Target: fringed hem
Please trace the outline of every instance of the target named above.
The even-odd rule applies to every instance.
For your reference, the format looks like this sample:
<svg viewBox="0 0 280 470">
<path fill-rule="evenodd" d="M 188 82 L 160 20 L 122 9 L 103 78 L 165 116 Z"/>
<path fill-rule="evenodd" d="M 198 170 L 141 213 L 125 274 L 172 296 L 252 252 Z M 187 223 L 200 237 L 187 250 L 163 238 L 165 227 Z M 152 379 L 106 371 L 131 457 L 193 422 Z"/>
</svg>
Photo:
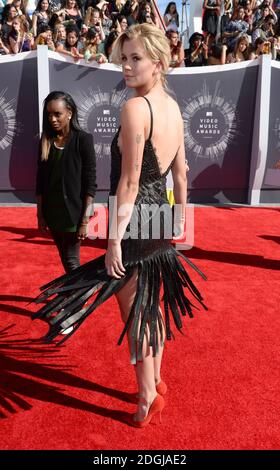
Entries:
<svg viewBox="0 0 280 470">
<path fill-rule="evenodd" d="M 121 344 L 126 333 L 128 333 L 131 352 L 131 360 L 133 364 L 142 360 L 142 353 L 145 334 L 149 331 L 149 344 L 153 352 L 153 356 L 156 356 L 164 340 L 164 328 L 167 341 L 174 337 L 171 327 L 171 317 L 178 331 L 182 329 L 182 316 L 193 317 L 192 309 L 197 308 L 189 299 L 184 292 L 184 288 L 188 289 L 195 300 L 206 310 L 202 296 L 191 280 L 180 259 L 181 258 L 205 279 L 205 275 L 187 258 L 171 246 L 167 250 L 156 252 L 145 259 L 134 263 L 125 264 L 126 272 L 125 276 L 120 279 L 116 279 L 107 275 L 104 255 L 81 266 L 71 273 L 62 276 L 52 281 L 41 288 L 42 292 L 33 302 L 38 303 L 47 301 L 46 305 L 33 315 L 32 319 L 39 318 L 46 320 L 50 328 L 43 340 L 50 343 L 66 328 L 73 326 L 73 330 L 56 344 L 60 345 L 72 336 L 85 320 L 95 309 L 123 287 L 132 276 L 137 267 L 138 272 L 137 289 L 128 319 L 117 343 Z M 163 319 L 159 308 L 160 304 L 160 289 L 161 279 L 163 286 Z M 94 301 L 88 300 L 94 296 Z"/>
</svg>

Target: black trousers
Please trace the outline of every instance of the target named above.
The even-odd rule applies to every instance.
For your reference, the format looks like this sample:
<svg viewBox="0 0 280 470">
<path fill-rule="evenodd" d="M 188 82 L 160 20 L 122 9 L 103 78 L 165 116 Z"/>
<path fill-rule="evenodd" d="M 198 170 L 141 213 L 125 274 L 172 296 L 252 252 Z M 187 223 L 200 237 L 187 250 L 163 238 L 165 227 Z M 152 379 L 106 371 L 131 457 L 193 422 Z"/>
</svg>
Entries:
<svg viewBox="0 0 280 470">
<path fill-rule="evenodd" d="M 51 234 L 56 245 L 64 268 L 66 273 L 69 273 L 75 269 L 80 266 L 80 250 L 81 242 L 82 241 L 78 240 L 76 232 L 59 232 L 50 230 Z"/>
</svg>

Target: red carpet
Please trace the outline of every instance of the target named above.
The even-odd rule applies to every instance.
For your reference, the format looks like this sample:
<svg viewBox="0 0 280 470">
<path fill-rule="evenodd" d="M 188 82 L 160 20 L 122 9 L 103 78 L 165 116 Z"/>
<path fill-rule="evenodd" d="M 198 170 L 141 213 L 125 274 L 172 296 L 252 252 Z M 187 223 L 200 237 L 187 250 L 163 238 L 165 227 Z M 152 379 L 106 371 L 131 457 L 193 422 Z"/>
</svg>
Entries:
<svg viewBox="0 0 280 470">
<path fill-rule="evenodd" d="M 207 283 L 193 274 L 209 308 L 208 312 L 198 311 L 192 320 L 186 318 L 183 336 L 177 333 L 175 342 L 169 342 L 166 349 L 162 376 L 169 386 L 162 425 L 151 425 L 144 430 L 130 428 L 123 421 L 126 413 L 134 411 L 134 405 L 128 401 L 136 388 L 133 369 L 129 364 L 127 346 L 117 347 L 116 342 L 122 328 L 115 301 L 108 302 L 88 319 L 73 338 L 62 349 L 29 341 L 39 337 L 46 329 L 46 325 L 39 321 L 31 322 L 30 315 L 35 306 L 27 306 L 30 299 L 38 294 L 38 286 L 63 272 L 56 251 L 50 239 L 39 237 L 36 229 L 35 208 L 0 208 L 1 234 L 0 354 L 1 383 L 0 388 L 0 449 L 279 449 L 280 437 L 279 372 L 280 368 L 279 341 L 280 320 L 279 315 L 279 276 L 280 258 L 279 209 L 239 208 L 228 209 L 207 207 L 195 209 L 195 248 L 186 253 L 208 276 Z M 88 241 L 82 251 L 83 262 L 103 252 Z"/>
</svg>

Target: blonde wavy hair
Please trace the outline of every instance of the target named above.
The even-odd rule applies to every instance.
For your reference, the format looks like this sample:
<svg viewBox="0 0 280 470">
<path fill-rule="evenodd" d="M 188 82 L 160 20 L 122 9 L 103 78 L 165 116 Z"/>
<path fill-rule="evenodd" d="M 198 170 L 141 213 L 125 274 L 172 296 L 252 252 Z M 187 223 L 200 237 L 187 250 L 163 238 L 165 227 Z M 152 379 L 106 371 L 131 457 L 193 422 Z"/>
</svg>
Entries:
<svg viewBox="0 0 280 470">
<path fill-rule="evenodd" d="M 147 23 L 131 25 L 127 30 L 120 35 L 116 41 L 112 53 L 112 62 L 119 65 L 121 64 L 122 49 L 125 42 L 134 39 L 139 39 L 144 49 L 150 57 L 152 61 L 160 61 L 162 67 L 161 74 L 161 78 L 163 85 L 166 85 L 166 79 L 165 77 L 168 70 L 171 59 L 170 48 L 169 43 L 163 32 L 157 27 Z"/>
</svg>

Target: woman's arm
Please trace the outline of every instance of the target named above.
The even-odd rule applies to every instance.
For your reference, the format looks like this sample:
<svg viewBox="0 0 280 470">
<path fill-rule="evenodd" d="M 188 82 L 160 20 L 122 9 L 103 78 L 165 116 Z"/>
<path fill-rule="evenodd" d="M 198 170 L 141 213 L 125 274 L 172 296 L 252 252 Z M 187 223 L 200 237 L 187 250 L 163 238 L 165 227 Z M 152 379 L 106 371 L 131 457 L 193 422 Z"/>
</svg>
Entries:
<svg viewBox="0 0 280 470">
<path fill-rule="evenodd" d="M 32 29 L 34 37 L 36 38 L 37 34 L 37 15 L 34 11 L 34 13 L 32 17 Z"/>
<path fill-rule="evenodd" d="M 78 137 L 79 139 L 79 152 L 81 159 L 82 164 L 81 181 L 81 186 L 83 194 L 83 204 L 81 213 L 80 218 L 77 229 L 77 239 L 85 239 L 88 234 L 88 225 L 90 218 L 93 214 L 93 202 L 97 187 L 96 182 L 96 160 L 94 147 L 93 142 L 93 138 L 91 134 L 83 134 Z"/>
<path fill-rule="evenodd" d="M 166 14 L 165 16 L 164 14 L 164 21 L 166 28 L 172 20 L 172 16 L 170 14 Z"/>
<path fill-rule="evenodd" d="M 122 162 L 121 175 L 117 189 L 114 205 L 112 221 L 109 234 L 108 245 L 105 262 L 108 274 L 119 279 L 124 273 L 124 268 L 122 264 L 120 244 L 132 215 L 135 201 L 138 193 L 145 140 L 145 118 L 147 111 L 146 104 L 142 98 L 132 98 L 124 106 L 121 114 Z"/>
<path fill-rule="evenodd" d="M 16 40 L 14 39 L 10 36 L 9 39 L 9 45 L 12 53 L 15 54 L 19 53 L 20 51 L 21 41 L 21 37 L 19 33 L 18 36 Z"/>
</svg>

